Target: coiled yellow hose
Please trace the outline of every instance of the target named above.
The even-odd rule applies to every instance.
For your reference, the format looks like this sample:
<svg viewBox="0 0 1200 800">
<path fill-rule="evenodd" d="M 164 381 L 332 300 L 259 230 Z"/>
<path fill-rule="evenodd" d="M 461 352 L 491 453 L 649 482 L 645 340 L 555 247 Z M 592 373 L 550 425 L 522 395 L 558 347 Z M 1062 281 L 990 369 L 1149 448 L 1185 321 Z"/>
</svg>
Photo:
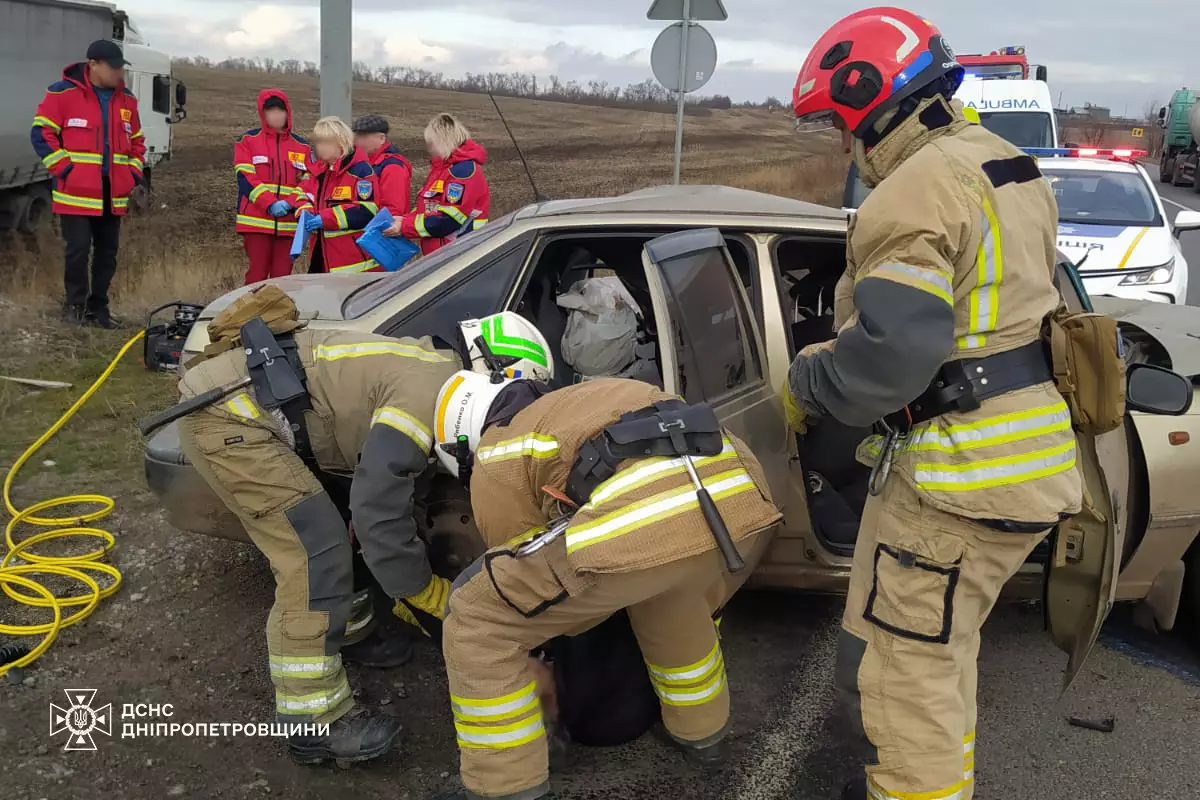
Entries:
<svg viewBox="0 0 1200 800">
<path fill-rule="evenodd" d="M 91 614 L 102 599 L 115 594 L 123 578 L 116 568 L 99 560 L 115 546 L 115 538 L 110 532 L 87 525 L 111 514 L 115 505 L 113 498 L 99 494 L 83 494 L 52 498 L 18 510 L 11 500 L 11 489 L 16 475 L 35 453 L 63 428 L 108 379 L 126 353 L 144 337 L 144 330 L 126 342 L 104 371 L 79 399 L 39 438 L 22 453 L 4 478 L 2 501 L 11 517 L 4 530 L 5 555 L 0 560 L 0 586 L 8 597 L 24 605 L 53 610 L 53 620 L 44 624 L 30 625 L 0 624 L 0 634 L 42 637 L 40 643 L 24 656 L 0 667 L 0 677 L 15 667 L 26 667 L 46 652 L 62 629 L 79 622 Z M 31 547 L 49 541 L 70 537 L 91 537 L 104 542 L 98 549 L 76 556 L 50 556 L 29 552 Z M 61 597 L 27 575 L 64 575 L 80 583 L 88 590 L 86 594 Z M 81 515 L 62 517 L 37 516 L 52 508 L 79 504 L 99 506 L 96 510 Z M 19 542 L 14 539 L 14 531 L 23 524 L 55 529 L 36 534 Z M 113 581 L 103 588 L 87 571 L 109 576 Z M 28 564 L 15 565 L 11 562 L 19 558 Z M 33 593 L 17 591 L 14 587 L 20 587 Z M 64 609 L 76 609 L 73 613 L 64 614 Z"/>
</svg>

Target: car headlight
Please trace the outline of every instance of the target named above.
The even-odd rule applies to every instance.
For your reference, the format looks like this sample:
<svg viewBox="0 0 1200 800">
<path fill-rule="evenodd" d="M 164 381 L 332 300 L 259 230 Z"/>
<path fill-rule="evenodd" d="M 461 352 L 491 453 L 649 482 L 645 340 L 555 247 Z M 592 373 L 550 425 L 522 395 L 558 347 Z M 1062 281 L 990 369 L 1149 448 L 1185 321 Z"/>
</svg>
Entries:
<svg viewBox="0 0 1200 800">
<path fill-rule="evenodd" d="M 1174 258 L 1162 265 L 1129 275 L 1121 279 L 1120 286 L 1140 286 L 1165 284 L 1173 280 Z"/>
</svg>

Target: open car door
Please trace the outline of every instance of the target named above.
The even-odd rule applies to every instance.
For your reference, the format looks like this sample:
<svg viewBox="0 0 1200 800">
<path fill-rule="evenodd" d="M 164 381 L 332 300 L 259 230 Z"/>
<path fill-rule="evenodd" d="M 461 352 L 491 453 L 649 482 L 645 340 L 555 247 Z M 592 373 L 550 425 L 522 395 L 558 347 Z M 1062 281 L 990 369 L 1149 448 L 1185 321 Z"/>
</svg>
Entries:
<svg viewBox="0 0 1200 800">
<path fill-rule="evenodd" d="M 646 243 L 642 255 L 657 326 L 665 391 L 679 395 L 688 403 L 708 403 L 724 426 L 749 446 L 765 471 L 773 497 L 778 505 L 787 494 L 788 459 L 786 423 L 781 405 L 769 383 L 765 367 L 763 339 L 720 229 L 708 228 L 673 232 Z"/>
</svg>

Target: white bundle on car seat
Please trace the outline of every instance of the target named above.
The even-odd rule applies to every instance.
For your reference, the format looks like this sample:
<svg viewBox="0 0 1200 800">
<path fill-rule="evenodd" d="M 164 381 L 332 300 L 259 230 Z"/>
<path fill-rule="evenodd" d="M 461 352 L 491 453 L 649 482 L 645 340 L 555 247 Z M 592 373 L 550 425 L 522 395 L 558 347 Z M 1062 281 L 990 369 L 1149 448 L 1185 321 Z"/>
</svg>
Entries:
<svg viewBox="0 0 1200 800">
<path fill-rule="evenodd" d="M 583 377 L 615 376 L 634 361 L 637 347 L 638 319 L 641 309 L 617 276 L 603 276 L 583 279 L 574 283 L 568 291 L 558 296 L 556 301 L 559 306 L 570 311 L 565 332 L 561 341 L 562 359 Z"/>
</svg>

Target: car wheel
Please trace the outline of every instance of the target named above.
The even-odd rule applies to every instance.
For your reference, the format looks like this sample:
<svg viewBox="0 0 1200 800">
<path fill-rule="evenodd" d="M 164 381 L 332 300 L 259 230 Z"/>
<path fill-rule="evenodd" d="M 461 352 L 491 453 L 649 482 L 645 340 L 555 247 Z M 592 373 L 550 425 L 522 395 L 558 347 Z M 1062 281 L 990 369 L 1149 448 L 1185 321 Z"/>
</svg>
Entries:
<svg viewBox="0 0 1200 800">
<path fill-rule="evenodd" d="M 1177 627 L 1195 646 L 1200 646 L 1200 538 L 1193 543 L 1185 557 L 1185 574 L 1179 610 L 1179 623 Z"/>
</svg>

